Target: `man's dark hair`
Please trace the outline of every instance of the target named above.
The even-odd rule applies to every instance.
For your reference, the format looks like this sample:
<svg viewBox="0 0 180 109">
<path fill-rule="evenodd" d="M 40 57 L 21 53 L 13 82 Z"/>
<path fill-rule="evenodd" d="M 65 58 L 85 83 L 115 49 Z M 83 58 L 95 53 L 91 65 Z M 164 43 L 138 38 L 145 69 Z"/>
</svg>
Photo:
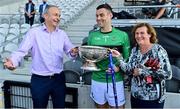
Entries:
<svg viewBox="0 0 180 109">
<path fill-rule="evenodd" d="M 109 4 L 105 3 L 106 4 L 102 4 L 97 7 L 96 10 L 98 10 L 102 8 L 104 8 L 108 10 L 112 13 L 113 13 L 111 6 Z"/>
</svg>

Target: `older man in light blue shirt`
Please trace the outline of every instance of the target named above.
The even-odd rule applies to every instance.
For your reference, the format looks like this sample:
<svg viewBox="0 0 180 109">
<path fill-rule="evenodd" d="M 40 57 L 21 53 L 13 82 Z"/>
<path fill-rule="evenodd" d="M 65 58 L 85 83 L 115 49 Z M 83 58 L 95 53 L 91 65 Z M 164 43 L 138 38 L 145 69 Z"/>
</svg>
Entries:
<svg viewBox="0 0 180 109">
<path fill-rule="evenodd" d="M 22 58 L 23 57 L 27 54 L 29 49 L 31 49 L 32 59 L 32 67 L 31 72 L 34 74 L 43 75 L 45 76 L 50 75 L 61 72 L 63 69 L 62 62 L 63 64 L 63 52 L 64 52 L 70 57 L 71 57 L 70 52 L 73 47 L 74 47 L 70 41 L 66 33 L 63 31 L 57 28 L 52 32 L 48 32 L 48 29 L 45 24 L 42 26 L 36 27 L 32 29 L 27 32 L 26 36 L 20 46 L 18 50 L 11 55 L 11 59 L 13 63 L 14 66 L 16 67 Z"/>
<path fill-rule="evenodd" d="M 31 71 L 32 75 L 31 80 L 31 90 L 34 108 L 46 108 L 48 103 L 49 96 L 51 96 L 53 103 L 53 108 L 64 108 L 65 106 L 65 77 L 63 72 L 63 56 L 64 52 L 71 58 L 75 57 L 78 53 L 78 49 L 73 46 L 69 39 L 67 35 L 64 31 L 59 29 L 58 26 L 60 19 L 60 12 L 57 6 L 49 5 L 45 10 L 44 14 L 45 22 L 42 26 L 37 27 L 33 28 L 28 31 L 19 48 L 16 52 L 13 53 L 9 59 L 7 59 L 6 58 L 5 67 L 11 70 L 15 69 L 22 58 L 27 54 L 29 50 L 31 50 L 32 56 L 32 67 Z"/>
</svg>

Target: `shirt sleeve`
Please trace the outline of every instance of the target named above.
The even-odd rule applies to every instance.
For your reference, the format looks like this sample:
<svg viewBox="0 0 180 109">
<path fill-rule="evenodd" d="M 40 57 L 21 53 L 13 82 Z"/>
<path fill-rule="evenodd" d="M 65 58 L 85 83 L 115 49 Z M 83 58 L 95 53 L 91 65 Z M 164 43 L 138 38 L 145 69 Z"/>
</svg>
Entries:
<svg viewBox="0 0 180 109">
<path fill-rule="evenodd" d="M 132 71 L 130 70 L 134 69 L 132 68 L 136 66 L 135 65 L 136 58 L 133 56 L 137 55 L 135 53 L 135 49 L 137 48 L 133 48 L 131 51 L 131 52 L 128 62 L 126 62 L 122 57 L 120 60 L 120 67 L 123 71 L 128 73 Z"/>
<path fill-rule="evenodd" d="M 130 47 L 130 43 L 129 38 L 127 34 L 128 33 L 124 33 L 124 41 L 123 52 L 123 56 L 126 62 L 129 56 L 129 54 L 130 50 L 129 52 Z"/>
<path fill-rule="evenodd" d="M 66 55 L 70 58 L 74 58 L 75 57 L 70 54 L 70 50 L 75 47 L 71 42 L 66 33 L 64 35 L 65 40 L 64 38 L 64 45 L 63 49 Z"/>
<path fill-rule="evenodd" d="M 165 49 L 161 48 L 160 49 L 159 53 L 158 51 L 158 56 L 160 63 L 160 68 L 154 73 L 156 73 L 166 79 L 171 79 L 172 77 L 172 71 L 168 56 L 168 55 Z"/>
<path fill-rule="evenodd" d="M 25 36 L 19 47 L 17 51 L 16 51 L 11 54 L 11 59 L 13 63 L 14 66 L 17 67 L 19 62 L 20 62 L 23 57 L 28 54 L 28 52 L 32 47 L 34 39 L 34 35 L 35 36 L 32 30 L 29 30 Z"/>
</svg>

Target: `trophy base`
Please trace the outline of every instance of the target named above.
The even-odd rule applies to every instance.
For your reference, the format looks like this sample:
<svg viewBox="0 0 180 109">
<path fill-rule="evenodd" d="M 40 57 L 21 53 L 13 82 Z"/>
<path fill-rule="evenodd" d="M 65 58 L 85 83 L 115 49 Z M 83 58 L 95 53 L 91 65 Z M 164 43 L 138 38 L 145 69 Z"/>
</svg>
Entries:
<svg viewBox="0 0 180 109">
<path fill-rule="evenodd" d="M 81 69 L 89 71 L 100 71 L 100 69 L 98 69 L 95 67 L 81 67 Z"/>
<path fill-rule="evenodd" d="M 90 61 L 86 61 L 81 68 L 81 69 L 89 71 L 100 71 L 102 69 L 98 69 L 96 65 L 94 65 L 96 64 Z"/>
</svg>

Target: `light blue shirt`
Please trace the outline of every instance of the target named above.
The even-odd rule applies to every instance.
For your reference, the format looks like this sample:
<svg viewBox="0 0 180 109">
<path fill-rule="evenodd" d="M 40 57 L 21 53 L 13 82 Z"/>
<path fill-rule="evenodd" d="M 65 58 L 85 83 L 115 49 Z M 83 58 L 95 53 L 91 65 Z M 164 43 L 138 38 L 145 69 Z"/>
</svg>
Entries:
<svg viewBox="0 0 180 109">
<path fill-rule="evenodd" d="M 28 6 L 28 13 L 31 14 L 31 5 L 33 4 L 29 3 Z"/>
<path fill-rule="evenodd" d="M 18 66 L 18 62 L 20 62 L 23 57 L 27 54 L 29 50 L 31 50 L 32 58 L 32 64 L 31 73 L 41 75 L 47 76 L 45 75 L 51 75 L 55 73 L 60 73 L 63 69 L 63 58 L 64 52 L 71 58 L 70 51 L 74 46 L 70 41 L 67 35 L 64 31 L 57 28 L 56 29 L 56 30 L 50 33 L 47 30 L 46 26 L 44 25 L 42 26 L 36 27 L 29 30 L 26 35 L 17 51 L 15 52 L 11 55 L 11 59 L 13 63 L 14 66 Z"/>
<path fill-rule="evenodd" d="M 45 10 L 47 4 L 43 4 L 43 9 L 42 14 L 44 14 L 44 10 Z"/>
</svg>

